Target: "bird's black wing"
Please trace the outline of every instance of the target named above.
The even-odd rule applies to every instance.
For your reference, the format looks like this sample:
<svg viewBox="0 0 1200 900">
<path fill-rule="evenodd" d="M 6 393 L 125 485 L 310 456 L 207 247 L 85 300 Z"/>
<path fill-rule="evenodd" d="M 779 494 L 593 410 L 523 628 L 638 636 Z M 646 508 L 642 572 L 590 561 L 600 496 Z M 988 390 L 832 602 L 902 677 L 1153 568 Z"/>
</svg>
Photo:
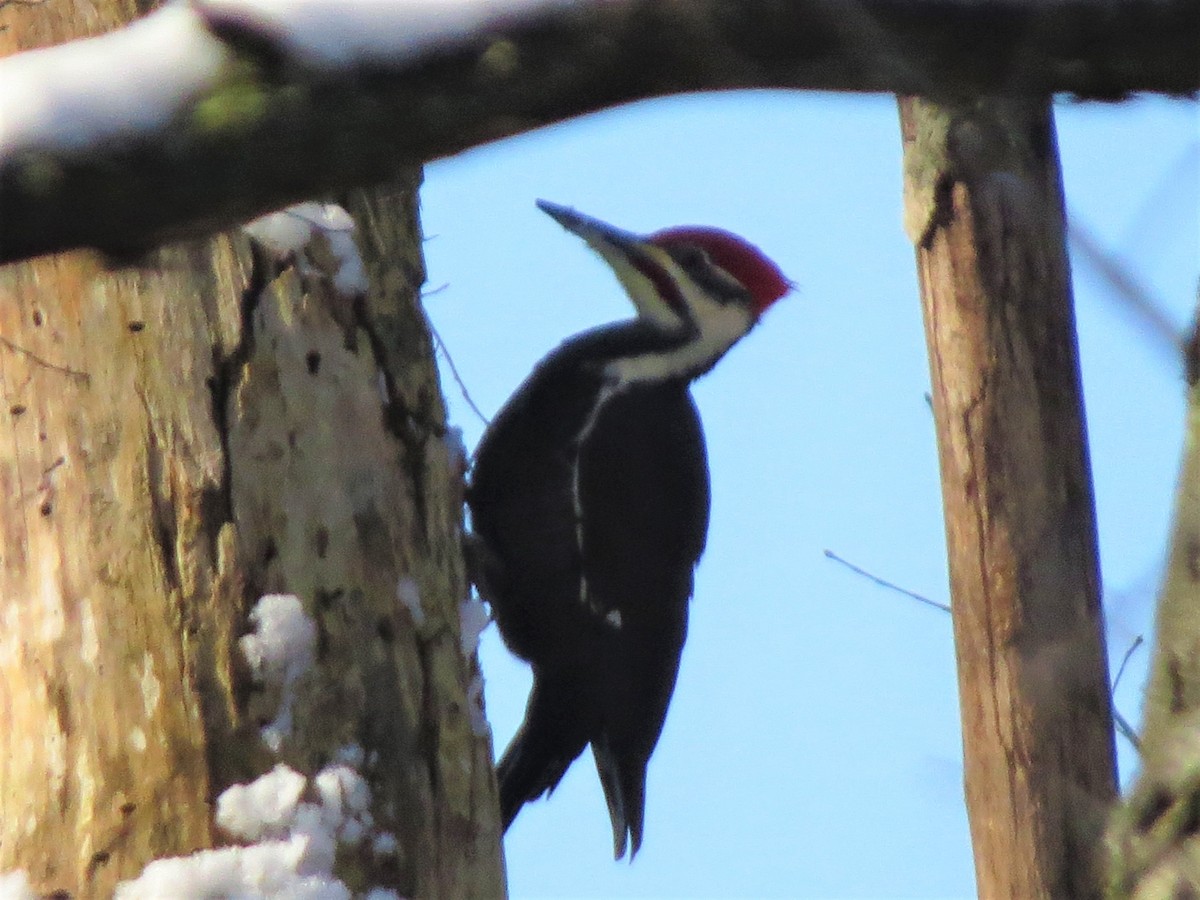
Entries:
<svg viewBox="0 0 1200 900">
<path fill-rule="evenodd" d="M 596 673 L 600 720 L 590 739 L 612 820 L 615 856 L 623 855 L 628 839 L 635 854 L 642 838 L 646 765 L 662 730 L 687 629 L 687 607 L 692 592 L 694 567 L 705 546 L 710 502 L 710 488 L 701 422 L 686 383 L 634 387 L 607 400 L 580 448 L 578 484 L 582 570 L 586 587 L 585 602 L 600 621 Z"/>
<path fill-rule="evenodd" d="M 692 571 L 705 546 L 710 506 L 710 488 L 703 432 L 698 412 L 686 384 L 673 382 L 632 388 L 608 398 L 580 446 L 577 479 L 580 551 L 589 597 L 599 611 L 647 621 L 660 615 L 665 607 L 678 605 L 690 595 Z"/>
</svg>

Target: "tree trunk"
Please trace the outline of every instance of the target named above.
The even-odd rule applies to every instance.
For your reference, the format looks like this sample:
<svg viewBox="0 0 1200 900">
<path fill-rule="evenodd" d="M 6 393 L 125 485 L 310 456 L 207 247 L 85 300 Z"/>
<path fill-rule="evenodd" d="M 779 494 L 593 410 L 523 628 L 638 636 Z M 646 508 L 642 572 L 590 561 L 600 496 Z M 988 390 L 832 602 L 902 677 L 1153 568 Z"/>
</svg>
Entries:
<svg viewBox="0 0 1200 900">
<path fill-rule="evenodd" d="M 105 272 L 91 256 L 71 254 L 0 269 L 0 416 L 6 436 L 0 457 L 0 871 L 23 869 L 38 892 L 103 898 L 153 860 L 229 841 L 213 824 L 213 802 L 227 786 L 256 778 L 281 760 L 308 776 L 354 747 L 371 794 L 372 832 L 396 836 L 395 849 L 339 845 L 337 872 L 353 890 L 380 884 L 419 897 L 500 896 L 505 891 L 489 737 L 477 706 L 478 671 L 472 648 L 460 646 L 460 604 L 467 592 L 461 556 L 461 470 L 446 436 L 443 404 L 418 293 L 423 277 L 414 172 L 395 187 L 352 200 L 372 289 L 366 299 L 346 302 L 321 281 L 303 283 L 291 269 L 261 291 L 246 291 L 249 253 L 242 237 L 168 247 L 131 269 Z M 293 726 L 276 754 L 263 745 L 259 729 L 279 701 L 255 681 L 237 646 L 250 606 L 266 591 L 296 593 L 316 628 L 315 665 L 295 687 Z M 40 6 L 27 31 L 0 33 L 3 52 L 113 27 L 136 12 L 131 4 Z"/>
<path fill-rule="evenodd" d="M 1170 553 L 1156 613 L 1153 654 L 1145 701 L 1144 728 L 1141 738 L 1142 770 L 1127 802 L 1114 815 L 1110 834 L 1112 849 L 1111 896 L 1145 898 L 1195 896 L 1200 880 L 1200 773 L 1197 769 L 1197 735 L 1200 731 L 1200 558 L 1200 308 L 1187 350 L 1188 390 L 1186 432 L 1176 496 Z"/>
<path fill-rule="evenodd" d="M 980 897 L 1089 897 L 1101 894 L 1098 845 L 1103 812 L 1115 794 L 1114 751 L 1101 609 L 1093 503 L 1064 233 L 1064 218 L 1053 123 L 1047 101 L 986 100 L 954 106 L 907 98 L 900 103 L 905 146 L 906 227 L 916 246 L 931 371 L 943 490 L 963 727 L 966 793 Z"/>
</svg>

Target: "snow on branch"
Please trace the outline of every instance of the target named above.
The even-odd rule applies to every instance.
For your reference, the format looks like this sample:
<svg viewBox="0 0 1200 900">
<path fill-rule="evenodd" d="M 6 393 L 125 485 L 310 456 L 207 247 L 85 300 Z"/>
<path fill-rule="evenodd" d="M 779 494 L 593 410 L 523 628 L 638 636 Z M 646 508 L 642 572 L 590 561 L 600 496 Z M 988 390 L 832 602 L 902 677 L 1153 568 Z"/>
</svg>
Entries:
<svg viewBox="0 0 1200 900">
<path fill-rule="evenodd" d="M 995 93 L 1070 93 L 1084 98 L 1117 99 L 1135 90 L 1192 95 L 1200 88 L 1200 3 L 1191 0 L 756 0 L 218 0 L 175 2 L 117 33 L 0 59 L 0 263 L 85 245 L 117 255 L 137 254 L 169 239 L 224 228 L 293 202 L 384 180 L 402 168 L 597 109 L 654 96 L 697 90 L 782 87 L 966 97 Z"/>
</svg>

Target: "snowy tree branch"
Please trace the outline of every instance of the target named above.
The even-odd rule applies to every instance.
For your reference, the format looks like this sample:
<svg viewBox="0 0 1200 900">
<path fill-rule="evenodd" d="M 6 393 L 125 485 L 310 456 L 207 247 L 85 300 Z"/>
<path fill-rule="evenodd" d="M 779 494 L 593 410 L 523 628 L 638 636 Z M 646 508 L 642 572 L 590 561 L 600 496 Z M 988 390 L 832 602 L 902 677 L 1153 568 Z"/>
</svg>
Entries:
<svg viewBox="0 0 1200 900">
<path fill-rule="evenodd" d="M 404 165 L 436 159 L 496 139 L 617 104 L 686 91 L 770 87 L 890 92 L 947 98 L 997 93 L 1068 93 L 1090 99 L 1118 99 L 1135 90 L 1194 95 L 1200 88 L 1200 5 L 1193 0 L 726 0 L 508 0 L 450 5 L 429 0 L 292 0 L 259 5 L 253 0 L 197 0 L 190 6 L 171 6 L 114 35 L 0 60 L 0 263 L 85 245 L 118 255 L 136 254 L 165 240 L 225 227 L 296 200 L 385 179 Z M 35 10 L 9 8 L 4 16 L 37 15 Z"/>
</svg>

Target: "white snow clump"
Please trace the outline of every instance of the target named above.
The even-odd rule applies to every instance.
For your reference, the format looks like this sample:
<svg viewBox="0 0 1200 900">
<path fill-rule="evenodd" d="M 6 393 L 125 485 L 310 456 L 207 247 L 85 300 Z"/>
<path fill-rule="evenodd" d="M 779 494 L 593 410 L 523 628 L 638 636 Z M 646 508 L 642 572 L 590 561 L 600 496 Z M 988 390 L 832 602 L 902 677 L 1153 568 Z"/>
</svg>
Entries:
<svg viewBox="0 0 1200 900">
<path fill-rule="evenodd" d="M 38 895 L 33 889 L 25 871 L 21 870 L 9 871 L 11 872 L 0 873 L 0 900 L 38 900 Z"/>
<path fill-rule="evenodd" d="M 332 284 L 339 297 L 352 298 L 365 295 L 368 289 L 368 280 L 363 262 L 354 239 L 355 225 L 349 213 L 340 205 L 329 203 L 303 202 L 260 217 L 243 226 L 243 230 L 274 259 L 281 263 L 294 263 L 302 277 L 311 278 L 320 272 L 305 256 L 304 249 L 319 235 L 324 237 L 337 264 L 337 270 L 330 274 Z"/>
<path fill-rule="evenodd" d="M 305 612 L 301 601 L 294 595 L 275 594 L 262 596 L 251 611 L 250 616 L 256 631 L 240 638 L 239 645 L 256 678 L 266 686 L 281 691 L 280 705 L 276 718 L 262 729 L 263 741 L 277 754 L 284 739 L 291 735 L 297 681 L 310 670 L 315 661 L 317 631 L 315 625 Z"/>
<path fill-rule="evenodd" d="M 217 824 L 235 838 L 255 842 L 248 845 L 200 851 L 189 856 L 153 861 L 137 879 L 118 885 L 116 900 L 152 900 L 167 896 L 181 900 L 202 900 L 213 897 L 257 898 L 284 897 L 302 900 L 350 900 L 351 891 L 332 874 L 337 845 L 369 838 L 374 853 L 395 852 L 395 838 L 390 832 L 373 832 L 370 788 L 357 769 L 342 762 L 324 768 L 310 780 L 282 763 L 250 784 L 234 785 L 221 794 L 217 803 Z M 393 891 L 375 887 L 368 895 L 381 899 L 398 897 Z M 309 787 L 316 803 L 300 800 Z M 356 756 L 348 750 L 338 754 L 343 758 Z M 14 894 L 13 900 L 31 900 Z"/>
</svg>

